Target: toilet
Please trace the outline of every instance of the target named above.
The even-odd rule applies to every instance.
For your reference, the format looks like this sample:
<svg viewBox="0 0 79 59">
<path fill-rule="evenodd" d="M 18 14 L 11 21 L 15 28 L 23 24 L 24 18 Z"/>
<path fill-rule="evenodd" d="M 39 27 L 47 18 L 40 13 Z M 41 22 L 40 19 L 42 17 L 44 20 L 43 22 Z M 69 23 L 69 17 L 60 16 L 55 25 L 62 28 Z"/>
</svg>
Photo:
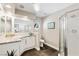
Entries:
<svg viewBox="0 0 79 59">
<path fill-rule="evenodd" d="M 40 47 L 43 47 L 44 41 L 42 38 L 40 41 Z"/>
</svg>

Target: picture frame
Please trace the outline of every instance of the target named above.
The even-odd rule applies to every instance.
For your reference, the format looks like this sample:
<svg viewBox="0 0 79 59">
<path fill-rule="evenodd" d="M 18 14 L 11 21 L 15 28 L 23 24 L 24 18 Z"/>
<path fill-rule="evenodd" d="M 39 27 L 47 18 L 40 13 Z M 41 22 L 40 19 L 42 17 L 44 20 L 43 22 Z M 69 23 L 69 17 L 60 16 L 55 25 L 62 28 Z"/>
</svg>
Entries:
<svg viewBox="0 0 79 59">
<path fill-rule="evenodd" d="M 55 29 L 55 22 L 49 22 L 48 25 L 48 29 Z"/>
</svg>

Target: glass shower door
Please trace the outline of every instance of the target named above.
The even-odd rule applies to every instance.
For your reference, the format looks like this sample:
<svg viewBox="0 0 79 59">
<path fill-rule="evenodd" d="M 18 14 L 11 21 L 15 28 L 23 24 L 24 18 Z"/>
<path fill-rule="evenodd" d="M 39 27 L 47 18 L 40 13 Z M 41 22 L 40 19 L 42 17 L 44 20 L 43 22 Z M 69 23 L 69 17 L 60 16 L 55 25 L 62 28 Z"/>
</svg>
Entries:
<svg viewBox="0 0 79 59">
<path fill-rule="evenodd" d="M 65 33 L 66 33 L 65 37 L 66 36 L 67 45 L 68 51 L 68 56 L 79 56 L 79 45 L 78 47 L 79 43 L 79 10 L 77 10 L 67 13 L 67 18 L 66 16 L 67 20 L 66 18 L 67 22 L 67 25 L 66 23 L 67 28 Z"/>
<path fill-rule="evenodd" d="M 79 45 L 78 47 L 79 43 L 79 10 L 75 10 L 71 11 L 67 13 L 65 14 L 67 15 L 65 15 L 60 18 L 60 23 L 59 21 L 60 25 L 59 23 L 60 27 L 60 35 L 59 33 L 60 37 L 60 41 L 59 39 L 60 45 L 60 55 L 63 55 L 68 56 L 66 55 L 71 56 L 79 56 Z"/>
</svg>

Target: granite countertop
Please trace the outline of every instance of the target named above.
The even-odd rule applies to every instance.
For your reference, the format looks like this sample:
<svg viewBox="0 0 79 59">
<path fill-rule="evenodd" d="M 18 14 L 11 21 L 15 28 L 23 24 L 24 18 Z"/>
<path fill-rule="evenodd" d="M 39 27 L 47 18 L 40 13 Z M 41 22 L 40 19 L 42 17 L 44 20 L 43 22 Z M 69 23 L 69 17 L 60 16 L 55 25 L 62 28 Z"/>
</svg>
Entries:
<svg viewBox="0 0 79 59">
<path fill-rule="evenodd" d="M 16 35 L 11 37 L 0 36 L 0 44 L 5 44 L 10 43 L 19 42 L 23 39 L 21 38 L 29 37 L 30 37 L 30 36 L 24 33 L 16 33 L 18 34 L 14 34 Z"/>
</svg>

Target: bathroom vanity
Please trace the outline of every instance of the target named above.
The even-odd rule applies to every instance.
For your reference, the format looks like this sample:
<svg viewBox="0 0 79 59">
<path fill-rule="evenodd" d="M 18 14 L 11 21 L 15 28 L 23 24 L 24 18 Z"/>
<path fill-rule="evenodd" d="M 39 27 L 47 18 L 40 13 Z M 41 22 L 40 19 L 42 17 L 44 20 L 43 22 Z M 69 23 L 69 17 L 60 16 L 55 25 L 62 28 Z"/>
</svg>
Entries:
<svg viewBox="0 0 79 59">
<path fill-rule="evenodd" d="M 2 55 L 3 56 L 7 56 L 8 55 L 7 50 L 10 54 L 11 52 L 12 51 L 14 50 L 14 54 L 15 56 L 20 55 L 25 51 L 30 49 L 35 48 L 35 37 L 33 36 L 29 36 L 26 34 L 27 35 L 23 34 L 19 33 L 21 34 L 16 35 L 13 37 L 9 37 L 7 38 L 3 37 L 1 38 L 0 36 L 0 57 Z"/>
<path fill-rule="evenodd" d="M 21 37 L 20 48 L 20 54 L 24 53 L 23 52 L 28 50 L 31 49 L 35 48 L 35 37 L 33 36 L 29 37 L 31 36 L 26 36 L 22 38 Z"/>
</svg>

